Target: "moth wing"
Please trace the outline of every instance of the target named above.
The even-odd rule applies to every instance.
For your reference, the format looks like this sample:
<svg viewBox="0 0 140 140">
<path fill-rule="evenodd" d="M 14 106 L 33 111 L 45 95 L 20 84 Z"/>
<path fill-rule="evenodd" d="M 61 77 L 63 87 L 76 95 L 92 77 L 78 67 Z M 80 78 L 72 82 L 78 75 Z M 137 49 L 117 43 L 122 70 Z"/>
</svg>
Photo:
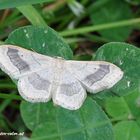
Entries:
<svg viewBox="0 0 140 140">
<path fill-rule="evenodd" d="M 46 102 L 50 100 L 51 98 L 51 92 L 53 76 L 53 71 L 50 67 L 50 69 L 46 69 L 36 72 L 34 72 L 28 75 L 21 77 L 18 81 L 18 89 L 20 94 L 26 101 L 33 102 Z"/>
<path fill-rule="evenodd" d="M 94 93 L 100 92 L 100 91 L 111 88 L 112 87 L 122 78 L 123 74 L 123 73 L 120 68 L 113 64 L 108 62 L 100 61 L 67 61 L 67 69 L 74 75 L 77 80 L 79 80 L 86 89 L 88 91 Z"/>
<path fill-rule="evenodd" d="M 14 79 L 18 79 L 23 76 L 31 73 L 37 71 L 41 70 L 45 67 L 51 65 L 51 62 L 49 61 L 53 60 L 53 58 L 36 53 L 19 47 L 12 45 L 1 45 L 0 48 L 0 68 L 5 72 L 12 78 Z"/>
<path fill-rule="evenodd" d="M 63 70 L 60 75 L 60 79 L 58 83 L 54 83 L 55 85 L 55 87 L 52 92 L 52 98 L 54 103 L 63 107 L 70 110 L 75 110 L 80 108 L 86 98 L 87 95 L 85 90 L 79 81 L 72 75 L 68 71 L 64 70 Z"/>
</svg>

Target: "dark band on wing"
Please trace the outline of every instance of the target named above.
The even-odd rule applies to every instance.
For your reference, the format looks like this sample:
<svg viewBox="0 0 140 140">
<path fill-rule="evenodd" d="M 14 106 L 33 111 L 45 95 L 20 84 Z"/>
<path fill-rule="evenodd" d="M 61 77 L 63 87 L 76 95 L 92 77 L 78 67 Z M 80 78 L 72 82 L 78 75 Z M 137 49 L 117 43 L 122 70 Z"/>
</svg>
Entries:
<svg viewBox="0 0 140 140">
<path fill-rule="evenodd" d="M 83 81 L 85 81 L 91 86 L 98 81 L 102 80 L 107 74 L 109 74 L 110 71 L 109 66 L 110 65 L 100 65 L 99 69 L 94 73 L 87 76 Z"/>
<path fill-rule="evenodd" d="M 23 73 L 29 71 L 30 69 L 29 65 L 23 60 L 21 59 L 18 53 L 20 51 L 16 50 L 18 49 L 8 48 L 7 55 L 8 55 L 10 60 L 15 67 L 19 69 L 18 70 L 21 72 L 19 73 Z"/>
<path fill-rule="evenodd" d="M 29 74 L 28 79 L 30 83 L 35 89 L 39 90 L 43 90 L 47 91 L 49 86 L 52 84 L 47 80 L 42 78 L 42 76 L 41 78 L 39 74 L 35 73 L 34 73 L 30 75 Z"/>
<path fill-rule="evenodd" d="M 68 96 L 72 96 L 79 93 L 81 89 L 82 88 L 78 88 L 77 83 L 72 83 L 68 84 L 61 84 L 60 87 L 60 94 L 63 94 Z"/>
</svg>

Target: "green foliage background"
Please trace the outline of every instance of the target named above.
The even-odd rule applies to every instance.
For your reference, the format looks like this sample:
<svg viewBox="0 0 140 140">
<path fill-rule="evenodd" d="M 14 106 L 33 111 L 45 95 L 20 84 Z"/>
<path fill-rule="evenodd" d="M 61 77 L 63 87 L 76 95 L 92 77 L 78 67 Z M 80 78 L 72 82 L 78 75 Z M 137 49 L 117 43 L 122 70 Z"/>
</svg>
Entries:
<svg viewBox="0 0 140 140">
<path fill-rule="evenodd" d="M 106 0 L 90 2 L 86 0 L 82 0 L 79 2 L 74 0 L 62 1 L 46 0 L 22 1 L 13 0 L 12 4 L 9 0 L 2 0 L 0 3 L 0 9 L 6 9 L 1 13 L 7 13 L 8 8 L 13 8 L 8 15 L 2 16 L 0 24 L 0 32 L 1 44 L 14 44 L 37 52 L 45 55 L 54 56 L 60 56 L 66 59 L 85 60 L 103 60 L 113 63 L 119 67 L 124 71 L 124 78 L 116 84 L 113 88 L 106 90 L 94 95 L 89 92 L 88 97 L 82 107 L 78 110 L 74 111 L 70 111 L 54 105 L 51 101 L 47 103 L 38 103 L 34 104 L 24 101 L 18 94 L 16 87 L 4 73 L 0 71 L 0 131 L 9 132 L 25 132 L 24 136 L 14 136 L 6 137 L 13 139 L 50 140 L 129 140 L 140 140 L 140 57 L 140 49 L 133 45 L 139 46 L 139 42 L 131 39 L 133 33 L 136 29 L 139 30 L 139 26 L 140 20 L 138 16 L 139 12 L 139 9 L 133 12 L 132 5 L 137 8 L 139 5 L 139 1 L 115 0 L 114 1 Z M 127 44 L 123 42 L 128 42 L 135 45 Z M 24 24 L 23 20 L 27 20 Z M 17 22 L 21 21 L 21 25 Z"/>
</svg>

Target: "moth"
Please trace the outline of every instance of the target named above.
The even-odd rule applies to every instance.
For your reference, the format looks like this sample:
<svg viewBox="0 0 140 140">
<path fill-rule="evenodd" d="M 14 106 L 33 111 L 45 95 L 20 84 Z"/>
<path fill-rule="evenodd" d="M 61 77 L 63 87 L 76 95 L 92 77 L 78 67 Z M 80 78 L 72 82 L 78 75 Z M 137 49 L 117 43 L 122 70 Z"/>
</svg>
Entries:
<svg viewBox="0 0 140 140">
<path fill-rule="evenodd" d="M 47 102 L 51 99 L 53 100 L 54 104 L 58 105 L 64 108 L 71 110 L 75 110 L 80 108 L 86 98 L 87 94 L 86 91 L 93 93 L 93 94 L 112 87 L 123 77 L 123 72 L 120 68 L 113 64 L 108 62 L 102 61 L 83 61 L 65 60 L 59 57 L 58 58 L 47 56 L 28 50 L 22 48 L 17 46 L 11 45 L 0 45 L 0 68 L 6 73 L 13 79 L 17 80 L 17 85 L 19 93 L 26 101 L 33 102 Z"/>
</svg>

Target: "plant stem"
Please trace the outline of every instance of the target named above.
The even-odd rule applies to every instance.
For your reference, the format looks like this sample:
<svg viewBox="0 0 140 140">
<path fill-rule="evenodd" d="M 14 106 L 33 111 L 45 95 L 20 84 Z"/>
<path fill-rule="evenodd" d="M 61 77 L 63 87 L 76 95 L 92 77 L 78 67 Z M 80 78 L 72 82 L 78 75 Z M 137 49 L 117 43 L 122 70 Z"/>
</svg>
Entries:
<svg viewBox="0 0 140 140">
<path fill-rule="evenodd" d="M 0 93 L 0 98 L 9 99 L 19 100 L 23 100 L 20 96 L 11 94 L 8 94 Z"/>
<path fill-rule="evenodd" d="M 0 84 L 0 89 L 5 88 L 10 89 L 8 88 L 12 89 L 16 89 L 16 85 L 9 83 L 3 83 L 5 84 Z"/>
<path fill-rule="evenodd" d="M 136 19 L 132 19 L 120 21 L 109 23 L 104 24 L 96 25 L 85 27 L 83 27 L 75 29 L 68 30 L 60 32 L 60 35 L 64 36 L 68 36 L 80 34 L 83 34 L 95 31 L 103 30 L 113 28 L 128 26 L 131 26 L 135 24 L 140 23 L 140 18 L 134 18 Z"/>
<path fill-rule="evenodd" d="M 4 110 L 11 102 L 11 100 L 9 99 L 4 100 L 1 104 L 0 108 L 0 112 L 1 114 L 3 110 L 4 112 Z"/>
</svg>

